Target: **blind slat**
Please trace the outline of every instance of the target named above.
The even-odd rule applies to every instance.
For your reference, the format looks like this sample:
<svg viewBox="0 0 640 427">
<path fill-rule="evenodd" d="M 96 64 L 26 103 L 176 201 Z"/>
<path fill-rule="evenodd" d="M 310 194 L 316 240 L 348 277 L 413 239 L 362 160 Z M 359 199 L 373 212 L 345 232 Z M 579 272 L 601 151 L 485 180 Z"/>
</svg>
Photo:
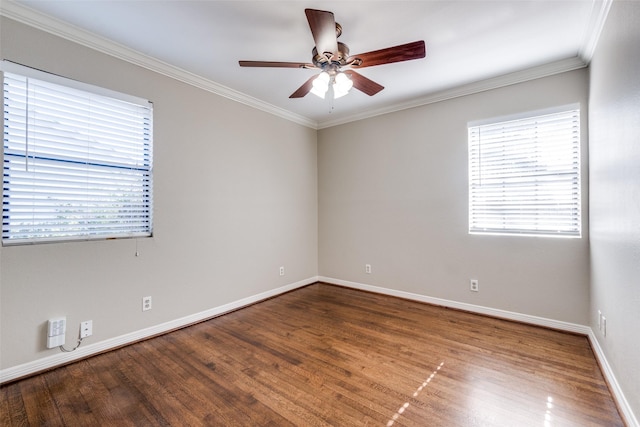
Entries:
<svg viewBox="0 0 640 427">
<path fill-rule="evenodd" d="M 6 244 L 148 236 L 152 234 L 152 109 L 150 103 L 134 103 L 125 96 L 119 99 L 75 88 L 9 72 L 4 72 L 3 87 L 5 128 L 4 132 L 3 205 L 2 242 Z"/>
<path fill-rule="evenodd" d="M 469 233 L 551 235 L 556 236 L 577 237 L 581 235 L 580 157 L 579 108 L 521 119 L 469 127 Z"/>
</svg>

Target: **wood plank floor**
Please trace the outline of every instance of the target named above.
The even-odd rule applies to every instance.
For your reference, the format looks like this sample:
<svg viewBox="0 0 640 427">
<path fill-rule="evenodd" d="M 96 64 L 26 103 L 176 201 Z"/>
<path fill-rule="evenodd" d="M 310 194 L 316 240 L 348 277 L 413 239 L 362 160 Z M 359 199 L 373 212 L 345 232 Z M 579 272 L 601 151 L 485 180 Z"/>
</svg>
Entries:
<svg viewBox="0 0 640 427">
<path fill-rule="evenodd" d="M 150 426 L 327 426 L 624 426 L 585 337 L 325 284 L 315 284 L 193 326 L 0 387 L 0 424 L 4 426 Z"/>
</svg>

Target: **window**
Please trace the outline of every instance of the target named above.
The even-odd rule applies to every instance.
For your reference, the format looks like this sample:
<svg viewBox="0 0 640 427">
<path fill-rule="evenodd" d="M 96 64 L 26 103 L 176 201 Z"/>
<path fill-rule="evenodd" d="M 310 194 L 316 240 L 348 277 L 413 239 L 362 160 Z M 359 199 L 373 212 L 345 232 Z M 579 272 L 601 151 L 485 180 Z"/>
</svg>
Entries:
<svg viewBox="0 0 640 427">
<path fill-rule="evenodd" d="M 82 240 L 148 236 L 152 235 L 152 105 L 147 101 L 84 84 L 4 61 L 2 65 L 4 109 L 3 170 L 3 204 L 2 245 L 68 240 Z"/>
<path fill-rule="evenodd" d="M 581 236 L 580 130 L 579 105 L 571 106 L 495 122 L 469 125 L 469 232 L 474 233 L 577 237 Z"/>
</svg>

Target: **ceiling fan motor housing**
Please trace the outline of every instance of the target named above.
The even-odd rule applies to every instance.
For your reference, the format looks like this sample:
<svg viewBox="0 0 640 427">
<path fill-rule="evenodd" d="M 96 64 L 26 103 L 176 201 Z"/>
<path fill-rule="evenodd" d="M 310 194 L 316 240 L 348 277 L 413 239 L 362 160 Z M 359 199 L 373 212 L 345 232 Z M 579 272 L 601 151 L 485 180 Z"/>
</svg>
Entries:
<svg viewBox="0 0 640 427">
<path fill-rule="evenodd" d="M 345 43 L 337 42 L 338 47 L 338 51 L 334 52 L 318 53 L 317 48 L 314 47 L 312 51 L 313 58 L 312 61 L 315 66 L 322 69 L 326 71 L 325 68 L 338 68 L 347 65 L 347 61 L 349 58 L 349 48 Z M 329 65 L 333 65 L 333 67 L 328 67 Z"/>
<path fill-rule="evenodd" d="M 426 53 L 424 41 L 418 41 L 358 54 L 351 56 L 347 45 L 336 40 L 342 33 L 342 28 L 335 20 L 332 12 L 312 9 L 304 9 L 306 14 L 310 29 L 316 45 L 312 51 L 312 63 L 271 61 L 239 61 L 239 65 L 243 67 L 268 67 L 314 69 L 320 69 L 329 77 L 329 81 L 335 81 L 336 77 L 343 77 L 352 82 L 352 86 L 368 95 L 372 96 L 381 91 L 385 87 L 352 70 L 373 66 L 424 58 Z M 312 76 L 289 97 L 292 98 L 300 98 L 311 92 L 318 76 Z"/>
</svg>

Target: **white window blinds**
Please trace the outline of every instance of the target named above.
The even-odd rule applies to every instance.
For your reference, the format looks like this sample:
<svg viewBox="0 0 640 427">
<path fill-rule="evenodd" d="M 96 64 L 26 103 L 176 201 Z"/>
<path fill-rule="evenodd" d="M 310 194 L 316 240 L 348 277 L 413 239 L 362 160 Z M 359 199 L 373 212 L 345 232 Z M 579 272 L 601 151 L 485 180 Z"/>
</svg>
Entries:
<svg viewBox="0 0 640 427">
<path fill-rule="evenodd" d="M 512 234 L 581 237 L 580 133 L 580 113 L 578 105 L 572 105 L 570 109 L 518 119 L 469 127 L 469 233 Z"/>
<path fill-rule="evenodd" d="M 149 102 L 133 102 L 125 95 L 120 99 L 77 88 L 80 84 L 69 80 L 69 86 L 5 71 L 3 79 L 4 113 L 4 142 L 2 243 L 8 244 L 66 240 L 77 240 L 145 236 L 152 234 L 152 108 Z M 53 75 L 55 82 L 66 80 Z"/>
</svg>

